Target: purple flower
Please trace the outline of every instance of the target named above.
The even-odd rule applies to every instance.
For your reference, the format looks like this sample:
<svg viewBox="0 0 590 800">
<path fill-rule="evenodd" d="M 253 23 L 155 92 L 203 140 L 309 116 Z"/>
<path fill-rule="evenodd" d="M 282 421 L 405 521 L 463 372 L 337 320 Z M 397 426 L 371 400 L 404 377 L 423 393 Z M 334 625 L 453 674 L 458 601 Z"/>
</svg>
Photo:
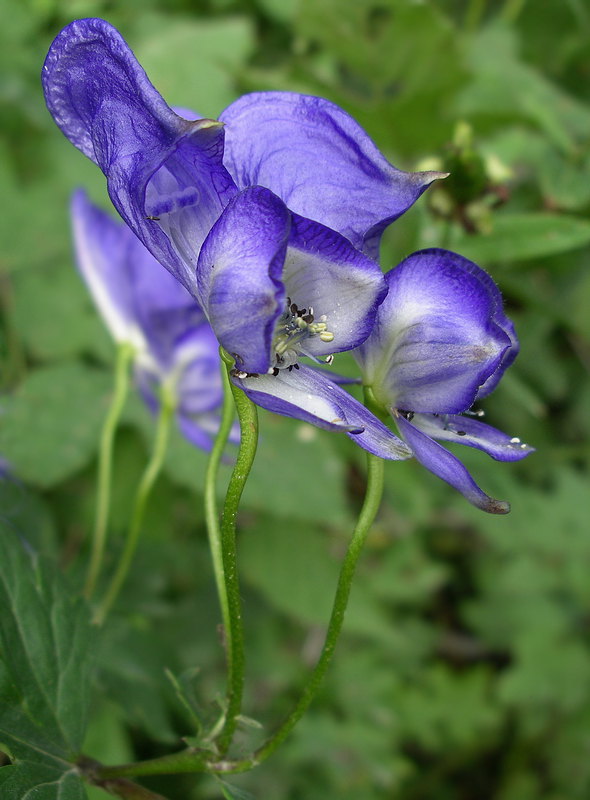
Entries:
<svg viewBox="0 0 590 800">
<path fill-rule="evenodd" d="M 302 355 L 317 361 L 360 345 L 369 334 L 387 288 L 375 260 L 382 231 L 414 202 L 439 173 L 404 173 L 389 165 L 363 130 L 340 108 L 320 98 L 280 92 L 245 95 L 222 113 L 220 121 L 184 119 L 165 104 L 116 30 L 100 19 L 74 21 L 58 35 L 48 54 L 42 75 L 47 106 L 64 134 L 105 172 L 110 198 L 120 214 L 158 261 L 180 280 L 204 310 L 220 343 L 236 360 L 234 379 L 260 406 L 353 435 L 360 445 L 387 458 L 408 457 L 409 449 L 383 427 L 374 440 L 363 431 L 376 420 L 328 378 L 298 364 Z"/>
<path fill-rule="evenodd" d="M 126 343 L 133 348 L 134 375 L 139 391 L 152 412 L 158 408 L 162 389 L 174 401 L 179 429 L 191 443 L 204 449 L 210 449 L 210 436 L 214 435 L 218 426 L 217 409 L 221 403 L 222 393 L 217 342 L 202 310 L 181 284 L 156 261 L 127 226 L 116 222 L 107 214 L 90 203 L 82 191 L 77 191 L 72 198 L 71 211 L 78 268 L 110 333 L 118 344 Z"/>
<path fill-rule="evenodd" d="M 378 311 L 373 332 L 353 354 L 362 371 L 364 384 L 369 388 L 375 405 L 392 414 L 401 437 L 410 447 L 416 459 L 432 472 L 460 491 L 472 504 L 490 513 L 508 513 L 509 504 L 489 498 L 477 486 L 461 462 L 433 439 L 463 444 L 483 451 L 498 461 L 514 461 L 523 458 L 534 449 L 470 416 L 463 416 L 475 402 L 489 394 L 517 355 L 518 343 L 512 325 L 503 312 L 501 295 L 490 277 L 472 262 L 450 251 L 431 249 L 412 254 L 385 276 L 390 291 Z"/>
</svg>

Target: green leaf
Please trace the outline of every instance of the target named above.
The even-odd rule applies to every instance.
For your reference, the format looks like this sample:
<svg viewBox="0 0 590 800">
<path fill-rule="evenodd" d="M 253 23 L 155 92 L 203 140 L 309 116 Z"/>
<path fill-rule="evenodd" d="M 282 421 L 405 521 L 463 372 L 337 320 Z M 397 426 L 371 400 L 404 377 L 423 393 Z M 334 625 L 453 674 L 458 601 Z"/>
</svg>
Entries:
<svg viewBox="0 0 590 800">
<path fill-rule="evenodd" d="M 257 588 L 276 609 L 305 624 L 327 626 L 330 617 L 340 569 L 339 559 L 330 553 L 328 537 L 308 523 L 300 524 L 295 521 L 290 525 L 281 525 L 275 518 L 264 518 L 244 532 L 240 538 L 238 550 L 239 563 L 245 580 Z M 369 580 L 363 580 L 364 576 L 359 574 L 353 585 L 345 623 L 345 631 L 382 640 L 388 645 L 397 646 L 403 636 L 396 630 L 373 594 Z M 344 555 L 343 544 L 340 540 L 339 545 Z"/>
<path fill-rule="evenodd" d="M 454 113 L 458 115 L 471 116 L 475 114 L 503 116 L 510 116 L 531 121 L 558 147 L 565 152 L 573 152 L 576 148 L 576 140 L 585 140 L 590 124 L 590 110 L 544 77 L 533 68 L 521 62 L 518 57 L 516 36 L 512 30 L 498 23 L 494 23 L 485 28 L 470 44 L 468 59 L 473 72 L 473 80 L 458 96 Z"/>
<path fill-rule="evenodd" d="M 107 410 L 112 380 L 109 374 L 88 367 L 83 364 L 66 363 L 36 370 L 27 377 L 12 397 L 5 400 L 0 425 L 0 451 L 20 478 L 43 487 L 51 487 L 62 481 L 87 464 L 97 448 L 103 420 Z"/>
<path fill-rule="evenodd" d="M 482 265 L 548 256 L 580 248 L 590 243 L 590 221 L 577 217 L 540 212 L 498 215 L 493 221 L 493 231 L 489 234 L 480 234 L 472 236 L 463 235 L 454 239 L 452 247 L 466 257 Z"/>
<path fill-rule="evenodd" d="M 232 17 L 216 20 L 170 19 L 163 15 L 148 14 L 144 12 L 135 30 L 135 35 L 130 43 L 138 59 L 155 85 L 169 105 L 189 108 L 201 114 L 216 118 L 222 110 L 238 96 L 235 86 L 234 74 L 238 73 L 252 52 L 254 41 L 252 24 L 244 17 Z"/>
<path fill-rule="evenodd" d="M 37 358 L 46 360 L 65 357 L 85 352 L 94 354 L 108 362 L 113 360 L 114 348 L 105 329 L 92 305 L 89 294 L 72 264 L 67 264 L 41 269 L 23 270 L 14 276 L 14 315 L 15 327 L 31 353 Z"/>
<path fill-rule="evenodd" d="M 247 791 L 221 780 L 218 780 L 219 785 L 224 797 L 227 800 L 255 800 L 254 795 Z"/>
<path fill-rule="evenodd" d="M 86 797 L 84 790 L 71 762 L 80 751 L 85 730 L 88 695 L 88 681 L 91 664 L 89 653 L 93 637 L 87 605 L 80 597 L 72 595 L 53 563 L 32 557 L 17 534 L 9 526 L 1 524 L 0 529 L 0 677 L 0 745 L 11 757 L 13 765 L 0 770 L 3 800 L 22 800 L 35 788 L 34 798 L 76 800 Z"/>
</svg>

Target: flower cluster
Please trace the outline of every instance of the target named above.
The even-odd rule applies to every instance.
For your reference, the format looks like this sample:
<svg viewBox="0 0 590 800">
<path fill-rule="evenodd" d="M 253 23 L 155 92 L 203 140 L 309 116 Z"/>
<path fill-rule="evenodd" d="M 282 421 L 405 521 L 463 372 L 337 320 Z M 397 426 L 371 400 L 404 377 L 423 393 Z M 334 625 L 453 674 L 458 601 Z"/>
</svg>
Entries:
<svg viewBox="0 0 590 800">
<path fill-rule="evenodd" d="M 285 92 L 253 93 L 234 102 L 215 121 L 173 111 L 157 93 L 119 33 L 102 20 L 90 19 L 72 22 L 53 42 L 42 72 L 47 106 L 64 134 L 103 170 L 113 205 L 147 250 L 182 284 L 203 311 L 219 343 L 236 360 L 231 379 L 260 406 L 347 435 L 369 452 L 388 460 L 415 457 L 483 510 L 502 514 L 509 509 L 481 492 L 458 461 L 432 439 L 455 439 L 506 461 L 523 457 L 530 449 L 471 418 L 457 416 L 493 388 L 518 349 L 494 282 L 476 266 L 445 250 L 417 252 L 385 277 L 376 262 L 382 230 L 407 210 L 440 172 L 404 173 L 389 165 L 363 130 L 342 109 L 322 99 Z M 338 384 L 338 380 L 319 367 L 341 351 L 352 351 L 360 366 L 365 386 L 377 407 L 393 414 L 400 438 Z"/>
</svg>

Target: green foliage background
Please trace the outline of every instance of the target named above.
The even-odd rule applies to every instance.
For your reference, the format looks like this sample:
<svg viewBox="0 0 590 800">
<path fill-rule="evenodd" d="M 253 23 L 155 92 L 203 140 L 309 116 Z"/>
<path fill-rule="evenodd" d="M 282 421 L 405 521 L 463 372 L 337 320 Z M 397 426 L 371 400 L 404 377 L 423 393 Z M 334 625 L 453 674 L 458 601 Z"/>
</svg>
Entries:
<svg viewBox="0 0 590 800">
<path fill-rule="evenodd" d="M 273 759 L 233 783 L 260 798 L 371 800 L 584 800 L 590 796 L 590 486 L 590 7 L 585 0 L 42 0 L 3 0 L 0 9 L 0 255 L 1 349 L 0 450 L 12 477 L 0 484 L 0 513 L 4 527 L 1 595 L 14 614 L 28 614 L 25 634 L 3 613 L 0 629 L 0 743 L 19 763 L 0 771 L 0 798 L 24 798 L 33 775 L 46 784 L 38 798 L 81 799 L 85 790 L 63 763 L 80 746 L 85 698 L 90 708 L 83 752 L 108 764 L 177 750 L 195 730 L 164 671 L 166 667 L 190 687 L 204 719 L 214 719 L 224 687 L 223 654 L 215 632 L 219 617 L 200 506 L 205 457 L 176 437 L 151 501 L 143 541 L 118 606 L 93 647 L 88 641 L 86 616 L 73 597 L 82 580 L 93 510 L 98 435 L 109 398 L 114 351 L 73 268 L 67 211 L 69 192 L 80 184 L 107 207 L 102 175 L 61 136 L 44 108 L 38 77 L 47 47 L 61 27 L 75 17 L 102 16 L 118 27 L 166 100 L 214 117 L 242 91 L 284 89 L 322 95 L 352 113 L 396 167 L 414 170 L 435 161 L 455 165 L 449 184 L 434 189 L 388 230 L 381 253 L 384 270 L 421 246 L 448 245 L 487 268 L 502 290 L 522 344 L 521 355 L 485 406 L 488 421 L 538 448 L 522 464 L 496 464 L 477 451 L 460 454 L 486 492 L 513 503 L 510 516 L 496 519 L 477 511 L 413 462 L 388 464 L 386 498 L 362 560 L 341 642 L 328 679 L 310 712 Z M 245 713 L 264 727 L 244 726 L 243 749 L 254 747 L 290 709 L 321 646 L 338 567 L 364 488 L 363 456 L 348 440 L 263 413 L 261 445 L 241 514 L 239 546 L 248 657 Z M 135 398 L 131 400 L 116 444 L 115 489 L 109 564 L 114 564 L 153 433 L 153 424 Z M 75 655 L 72 701 L 44 695 L 36 711 L 43 730 L 30 728 L 32 709 L 18 699 L 31 685 L 54 685 L 61 646 Z M 171 800 L 219 797 L 222 789 L 208 776 L 146 780 Z M 29 672 L 28 652 L 57 653 L 41 677 Z M 55 628 L 53 609 L 67 607 L 68 631 Z M 9 731 L 29 731 L 33 746 L 21 750 Z M 468 187 L 488 185 L 494 190 L 477 196 Z M 90 800 L 107 797 L 100 789 L 88 788 Z M 19 542 L 23 537 L 36 555 L 33 562 Z M 341 373 L 352 367 L 340 356 L 335 365 Z M 71 590 L 56 573 L 60 563 Z M 22 568 L 22 586 L 12 582 Z"/>
</svg>

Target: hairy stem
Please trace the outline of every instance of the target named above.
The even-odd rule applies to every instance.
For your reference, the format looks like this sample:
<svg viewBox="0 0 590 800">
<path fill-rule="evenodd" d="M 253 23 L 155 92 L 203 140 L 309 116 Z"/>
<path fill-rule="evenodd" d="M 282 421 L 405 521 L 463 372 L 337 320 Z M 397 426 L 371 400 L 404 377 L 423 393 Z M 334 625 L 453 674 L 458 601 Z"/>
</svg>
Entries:
<svg viewBox="0 0 590 800">
<path fill-rule="evenodd" d="M 258 419 L 257 408 L 241 390 L 233 386 L 230 381 L 230 386 L 240 425 L 240 446 L 237 458 L 228 487 L 223 510 L 221 526 L 221 548 L 228 607 L 228 627 L 225 631 L 228 667 L 227 709 L 224 727 L 217 741 L 218 752 L 222 756 L 226 753 L 238 723 L 242 701 L 245 657 L 241 605 L 236 556 L 236 520 L 240 499 L 255 457 L 258 440 Z M 233 364 L 225 353 L 223 357 L 228 371 Z"/>
<path fill-rule="evenodd" d="M 204 492 L 204 499 L 205 517 L 209 543 L 217 591 L 221 610 L 224 634 L 226 639 L 231 628 L 231 621 L 222 550 L 221 529 L 216 496 L 216 480 L 220 462 L 229 434 L 234 417 L 235 409 L 231 388 L 225 362 L 221 361 L 221 369 L 223 388 L 223 400 L 222 411 L 219 429 L 211 450 L 205 475 Z"/>
<path fill-rule="evenodd" d="M 342 565 L 331 616 L 322 652 L 303 694 L 294 709 L 277 730 L 252 756 L 238 760 L 212 760 L 211 753 L 191 748 L 179 753 L 140 763 L 100 768 L 100 778 L 192 772 L 212 772 L 218 774 L 230 774 L 248 771 L 269 757 L 288 735 L 314 699 L 331 660 L 342 626 L 356 565 L 364 542 L 380 505 L 383 487 L 384 461 L 368 453 L 368 478 L 365 499 Z"/>
<path fill-rule="evenodd" d="M 330 620 L 322 652 L 308 683 L 297 705 L 274 734 L 249 758 L 219 766 L 224 773 L 233 773 L 247 771 L 268 758 L 284 740 L 308 708 L 316 695 L 328 667 L 341 631 L 357 562 L 367 535 L 380 505 L 383 489 L 384 461 L 367 452 L 368 473 L 365 499 L 345 556 L 340 573 Z"/>
</svg>

